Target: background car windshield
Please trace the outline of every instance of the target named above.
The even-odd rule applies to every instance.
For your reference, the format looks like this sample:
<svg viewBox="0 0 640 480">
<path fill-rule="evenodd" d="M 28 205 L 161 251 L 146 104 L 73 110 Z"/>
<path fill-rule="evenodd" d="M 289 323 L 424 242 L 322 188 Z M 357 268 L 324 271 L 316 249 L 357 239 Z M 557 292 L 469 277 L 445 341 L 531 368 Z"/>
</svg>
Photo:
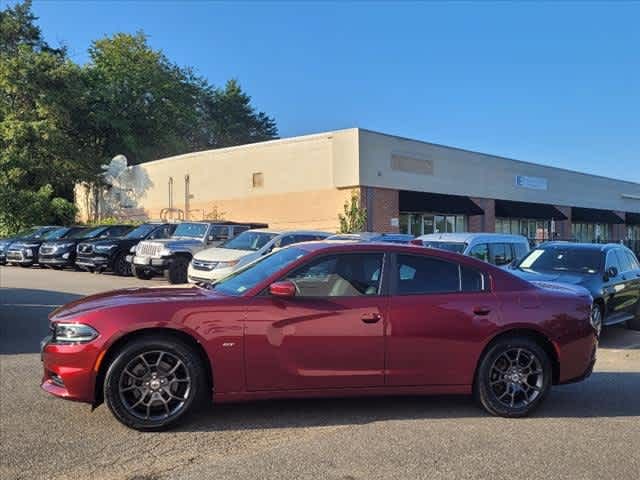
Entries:
<svg viewBox="0 0 640 480">
<path fill-rule="evenodd" d="M 16 234 L 16 237 L 31 237 L 38 233 L 41 229 L 41 227 L 33 227 L 23 230 Z"/>
<path fill-rule="evenodd" d="M 466 243 L 452 242 L 427 241 L 426 241 L 422 243 L 427 247 L 435 248 L 443 250 L 451 251 L 457 253 L 463 253 L 467 245 Z"/>
<path fill-rule="evenodd" d="M 205 234 L 208 227 L 206 224 L 190 223 L 181 223 L 176 229 L 173 235 L 175 237 L 179 237 L 202 238 Z"/>
<path fill-rule="evenodd" d="M 64 227 L 66 228 L 62 228 L 56 229 L 52 231 L 47 232 L 43 235 L 42 236 L 43 239 L 48 240 L 56 240 L 61 238 L 69 232 L 69 228 Z"/>
<path fill-rule="evenodd" d="M 214 285 L 213 290 L 226 295 L 234 296 L 238 296 L 253 288 L 258 284 L 289 265 L 305 255 L 305 251 L 295 247 L 291 247 L 276 252 L 264 257 L 257 261 L 248 265 L 244 268 L 239 270 L 224 278 Z"/>
<path fill-rule="evenodd" d="M 265 245 L 272 239 L 278 235 L 276 233 L 258 232 L 246 231 L 219 246 L 225 248 L 239 250 L 257 251 Z"/>
<path fill-rule="evenodd" d="M 145 237 L 155 229 L 158 225 L 148 224 L 142 224 L 127 234 L 124 238 L 129 239 L 140 239 Z"/>
<path fill-rule="evenodd" d="M 594 274 L 601 270 L 603 257 L 602 252 L 598 250 L 579 248 L 574 249 L 566 248 L 548 248 L 544 249 L 535 249 L 529 255 L 523 259 L 518 268 L 525 270 L 538 271 L 567 271 Z"/>
<path fill-rule="evenodd" d="M 86 239 L 90 238 L 94 238 L 103 232 L 109 227 L 101 226 L 103 227 L 98 227 L 86 230 L 82 230 L 68 238 Z"/>
</svg>

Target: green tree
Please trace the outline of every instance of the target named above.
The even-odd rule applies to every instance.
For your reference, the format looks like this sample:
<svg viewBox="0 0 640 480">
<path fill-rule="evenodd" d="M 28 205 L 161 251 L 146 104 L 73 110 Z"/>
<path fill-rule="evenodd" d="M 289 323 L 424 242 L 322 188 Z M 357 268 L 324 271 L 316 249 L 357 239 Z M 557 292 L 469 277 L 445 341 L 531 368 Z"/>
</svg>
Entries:
<svg viewBox="0 0 640 480">
<path fill-rule="evenodd" d="M 340 226 L 340 233 L 353 233 L 365 231 L 367 222 L 367 212 L 366 208 L 362 207 L 358 193 L 353 191 L 350 200 L 344 202 L 344 214 L 338 214 Z"/>
</svg>

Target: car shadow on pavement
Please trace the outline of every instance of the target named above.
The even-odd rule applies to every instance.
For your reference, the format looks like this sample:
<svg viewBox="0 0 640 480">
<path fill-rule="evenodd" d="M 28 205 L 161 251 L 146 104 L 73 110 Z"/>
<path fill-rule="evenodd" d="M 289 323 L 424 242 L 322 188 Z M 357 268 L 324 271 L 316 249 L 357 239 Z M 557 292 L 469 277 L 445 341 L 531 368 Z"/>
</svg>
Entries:
<svg viewBox="0 0 640 480">
<path fill-rule="evenodd" d="M 48 314 L 59 306 L 83 297 L 82 295 L 54 291 L 18 288 L 1 288 L 0 293 L 0 354 L 12 354 L 35 353 L 39 352 L 39 341 L 48 334 Z"/>
<path fill-rule="evenodd" d="M 213 431 L 319 427 L 349 425 L 394 420 L 429 419 L 436 420 L 462 418 L 491 417 L 475 404 L 470 396 L 434 396 L 430 397 L 408 396 L 395 397 L 391 396 L 335 399 L 284 400 L 262 401 L 252 403 L 216 405 L 191 416 L 177 431 Z M 545 401 L 529 418 L 583 418 L 640 416 L 640 402 L 636 401 L 640 393 L 640 372 L 597 372 L 584 382 L 554 387 Z"/>
</svg>

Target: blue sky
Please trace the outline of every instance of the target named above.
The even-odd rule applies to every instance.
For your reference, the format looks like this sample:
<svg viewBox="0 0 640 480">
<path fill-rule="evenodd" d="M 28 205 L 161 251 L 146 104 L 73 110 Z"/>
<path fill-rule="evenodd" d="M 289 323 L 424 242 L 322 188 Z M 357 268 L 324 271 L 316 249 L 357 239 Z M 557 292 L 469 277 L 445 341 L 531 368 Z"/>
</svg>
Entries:
<svg viewBox="0 0 640 480">
<path fill-rule="evenodd" d="M 230 77 L 238 78 L 258 107 L 276 118 L 282 137 L 355 126 L 525 160 L 640 182 L 640 3 L 556 3 L 501 2 L 497 3 L 357 2 L 255 2 L 251 3 L 191 1 L 121 2 L 98 1 L 71 2 L 35 0 L 34 10 L 48 42 L 67 44 L 75 61 L 86 62 L 90 40 L 119 31 L 148 33 L 152 47 L 162 49 L 173 62 L 191 66 L 217 86 Z"/>
</svg>

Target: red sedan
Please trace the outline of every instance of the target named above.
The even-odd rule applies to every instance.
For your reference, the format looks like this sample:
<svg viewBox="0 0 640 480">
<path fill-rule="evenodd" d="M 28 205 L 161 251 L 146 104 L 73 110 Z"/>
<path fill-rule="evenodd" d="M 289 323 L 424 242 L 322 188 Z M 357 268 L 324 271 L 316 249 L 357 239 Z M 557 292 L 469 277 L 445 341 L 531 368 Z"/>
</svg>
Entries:
<svg viewBox="0 0 640 480">
<path fill-rule="evenodd" d="M 445 251 L 389 244 L 350 244 L 310 243 L 279 250 L 207 288 L 159 288 L 123 290 L 91 296 L 60 308 L 51 314 L 51 334 L 41 344 L 44 367 L 43 389 L 59 397 L 98 404 L 104 400 L 119 422 L 138 430 L 154 430 L 169 427 L 206 399 L 222 402 L 271 398 L 403 394 L 474 394 L 484 408 L 493 414 L 510 417 L 524 416 L 541 403 L 552 385 L 582 380 L 592 372 L 598 339 L 590 322 L 591 298 L 586 290 L 532 284 L 488 264 Z"/>
</svg>

